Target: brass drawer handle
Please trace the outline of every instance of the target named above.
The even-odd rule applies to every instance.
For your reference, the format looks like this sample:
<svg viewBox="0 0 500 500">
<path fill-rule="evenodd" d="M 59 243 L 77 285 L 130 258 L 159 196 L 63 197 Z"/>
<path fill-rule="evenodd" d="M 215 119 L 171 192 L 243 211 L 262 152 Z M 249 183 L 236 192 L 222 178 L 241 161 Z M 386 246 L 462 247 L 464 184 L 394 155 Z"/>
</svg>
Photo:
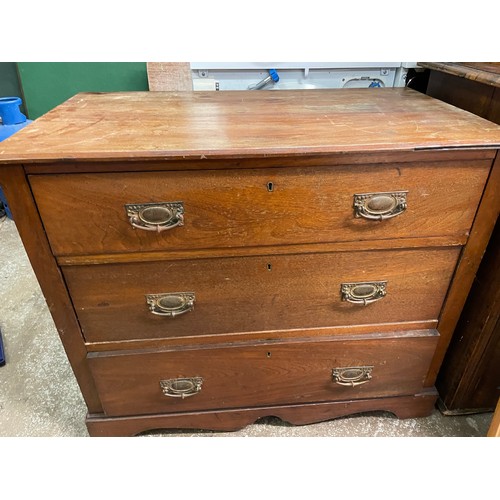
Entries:
<svg viewBox="0 0 500 500">
<path fill-rule="evenodd" d="M 130 204 L 125 205 L 126 212 L 130 223 L 134 228 L 150 231 L 161 232 L 175 227 L 184 225 L 184 211 L 183 202 L 164 202 L 160 203 Z"/>
<path fill-rule="evenodd" d="M 146 301 L 149 306 L 151 313 L 162 316 L 165 316 L 173 318 L 177 316 L 193 310 L 194 308 L 195 294 L 191 292 L 174 292 L 176 293 L 146 294 Z"/>
<path fill-rule="evenodd" d="M 184 398 L 192 396 L 200 392 L 202 387 L 203 379 L 200 377 L 195 377 L 191 378 L 182 378 L 162 380 L 160 382 L 160 386 L 164 395 L 166 396 L 184 399 Z"/>
<path fill-rule="evenodd" d="M 373 366 L 361 366 L 357 367 L 349 367 L 337 368 L 333 369 L 332 374 L 333 381 L 339 385 L 352 387 L 364 384 L 370 381 L 372 377 Z"/>
<path fill-rule="evenodd" d="M 341 292 L 342 300 L 352 303 L 365 306 L 376 301 L 380 300 L 386 296 L 387 292 L 387 281 L 377 281 L 375 282 L 367 282 L 345 283 L 341 283 Z"/>
<path fill-rule="evenodd" d="M 382 192 L 374 193 L 354 194 L 354 207 L 355 217 L 360 217 L 371 220 L 382 220 L 391 218 L 399 215 L 405 211 L 407 207 L 407 195 L 408 191 L 399 191 L 397 192 Z"/>
</svg>

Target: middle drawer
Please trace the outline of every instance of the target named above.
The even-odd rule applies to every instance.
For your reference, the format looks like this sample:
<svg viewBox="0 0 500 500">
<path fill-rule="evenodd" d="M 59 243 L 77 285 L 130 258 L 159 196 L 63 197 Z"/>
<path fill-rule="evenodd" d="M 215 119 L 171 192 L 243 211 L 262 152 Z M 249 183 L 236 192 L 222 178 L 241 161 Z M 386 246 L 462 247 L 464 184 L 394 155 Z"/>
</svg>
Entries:
<svg viewBox="0 0 500 500">
<path fill-rule="evenodd" d="M 433 320 L 437 320 L 460 251 L 459 247 L 443 248 L 347 252 L 223 258 L 63 267 L 63 272 L 72 296 L 73 302 L 87 342 L 98 342 L 178 337 L 264 331 Z"/>
</svg>

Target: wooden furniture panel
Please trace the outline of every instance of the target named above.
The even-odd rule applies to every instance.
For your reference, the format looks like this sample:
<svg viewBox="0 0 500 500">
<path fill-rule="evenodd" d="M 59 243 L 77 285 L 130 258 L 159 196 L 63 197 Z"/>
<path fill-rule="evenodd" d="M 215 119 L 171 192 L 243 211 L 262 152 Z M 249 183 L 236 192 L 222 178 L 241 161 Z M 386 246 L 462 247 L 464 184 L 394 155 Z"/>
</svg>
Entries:
<svg viewBox="0 0 500 500">
<path fill-rule="evenodd" d="M 437 320 L 460 250 L 456 248 L 429 249 L 368 252 L 345 252 L 320 254 L 193 260 L 90 266 L 69 266 L 63 270 L 86 341 L 95 342 L 156 338 L 226 334 L 233 332 L 247 332 L 371 324 Z M 145 295 L 158 294 L 173 294 L 191 291 L 195 296 L 194 308 L 173 318 L 151 313 Z M 385 282 L 385 295 L 372 303 L 353 303 L 343 299 L 342 283 Z"/>
<path fill-rule="evenodd" d="M 144 432 L 165 428 L 176 429 L 207 429 L 217 431 L 231 431 L 241 429 L 262 417 L 275 416 L 294 425 L 301 425 L 314 423 L 363 412 L 382 411 L 390 411 L 400 419 L 424 417 L 429 415 L 433 409 L 437 394 L 435 390 L 430 389 L 414 395 L 337 401 L 257 407 L 246 408 L 245 410 L 237 409 L 214 410 L 120 417 L 105 417 L 101 415 L 92 415 L 87 418 L 87 426 L 91 435 L 98 437 L 121 436 L 129 436 Z"/>
<path fill-rule="evenodd" d="M 489 250 L 484 257 L 456 328 L 456 332 L 439 374 L 438 385 L 442 395 L 441 408 L 444 413 L 455 414 L 493 410 L 500 395 L 500 292 L 498 280 L 500 265 L 500 231 L 497 226 L 489 245 Z"/>
<path fill-rule="evenodd" d="M 26 177 L 20 165 L 9 165 L 0 168 L 0 187 L 7 194 L 11 211 L 30 260 L 52 316 L 85 401 L 90 412 L 98 413 L 102 410 L 99 398 L 85 358 L 87 353 L 76 315 L 71 303 L 71 299 L 60 270 L 52 255 L 49 244 Z"/>
<path fill-rule="evenodd" d="M 268 414 L 300 425 L 361 411 L 388 410 L 403 418 L 427 415 L 432 409 L 437 395 L 433 385 L 499 212 L 500 126 L 410 89 L 347 89 L 339 90 L 268 92 L 175 92 L 79 94 L 2 143 L 0 179 L 63 342 L 89 408 L 88 429 L 92 435 L 128 435 L 159 427 L 234 430 Z M 375 216 L 373 220 L 355 217 L 354 194 L 408 191 L 406 205 L 384 195 L 361 202 L 362 210 Z M 183 201 L 182 214 L 173 205 L 132 215 L 133 228 L 124 204 Z M 344 283 L 388 281 L 381 285 L 353 287 L 360 305 L 338 300 Z M 151 305 L 175 317 L 153 317 L 144 294 L 171 293 Z M 159 232 L 154 220 L 162 220 L 177 227 Z M 195 292 L 194 312 L 189 297 L 178 292 Z M 382 211 L 395 217 L 377 220 Z"/>
<path fill-rule="evenodd" d="M 500 155 L 497 154 L 476 215 L 469 239 L 462 252 L 454 275 L 453 284 L 449 291 L 439 319 L 438 328 L 440 335 L 440 340 L 426 380 L 426 387 L 434 384 L 456 326 L 482 259 L 487 248 L 488 243 L 500 211 L 500 199 L 498 195 L 500 183 Z"/>
<path fill-rule="evenodd" d="M 496 88 L 492 96 L 487 114 L 485 117 L 492 122 L 500 124 L 500 88 Z"/>
<path fill-rule="evenodd" d="M 441 150 L 450 148 L 499 147 L 498 129 L 495 125 L 412 90 L 404 88 L 381 88 L 374 91 L 370 89 L 347 89 L 274 92 L 269 91 L 193 92 L 143 92 L 79 93 L 9 139 L 10 148 L 3 149 L 1 163 L 40 163 L 81 160 L 98 162 L 123 160 L 128 161 L 230 159 L 357 153 L 405 152 L 419 150 Z"/>
<path fill-rule="evenodd" d="M 450 101 L 445 97 L 450 94 L 449 86 L 452 84 L 454 97 L 452 104 L 456 106 L 481 116 L 486 117 L 495 88 L 483 83 L 476 82 L 455 76 L 431 72 L 427 89 L 427 93 L 438 99 L 448 102 Z"/>
<path fill-rule="evenodd" d="M 469 230 L 489 171 L 490 161 L 483 161 L 380 165 L 352 167 L 242 170 L 108 174 L 54 175 L 31 176 L 30 180 L 54 253 L 58 255 L 121 253 L 147 251 L 237 247 L 437 236 L 465 236 Z M 130 223 L 125 204 L 183 202 L 183 224 L 161 232 L 136 229 Z M 406 191 L 407 208 L 396 216 L 382 220 L 355 217 L 354 194 L 396 192 Z"/>
<path fill-rule="evenodd" d="M 190 63 L 182 62 L 169 63 L 167 62 L 147 62 L 148 85 L 150 91 L 193 91 L 193 86 L 190 65 Z"/>
<path fill-rule="evenodd" d="M 201 349 L 180 349 L 168 352 L 143 353 L 135 351 L 112 353 L 89 353 L 89 364 L 98 386 L 106 415 L 111 416 L 177 412 L 181 411 L 246 407 L 292 403 L 317 402 L 334 399 L 344 400 L 412 394 L 420 388 L 437 340 L 436 331 L 423 331 L 391 336 L 350 340 L 336 340 L 259 343 L 249 346 L 208 347 Z M 201 378 L 200 386 L 180 397 L 173 387 L 165 396 L 159 381 Z M 361 374 L 366 366 L 371 371 L 365 375 Z"/>
<path fill-rule="evenodd" d="M 421 64 L 432 69 L 426 93 L 431 96 L 487 119 L 495 123 L 500 123 L 500 63 L 487 66 L 487 71 L 478 69 L 473 73 L 468 73 L 468 67 L 464 66 L 462 72 L 457 71 L 458 65 L 451 66 L 448 72 L 445 66 L 440 66 L 439 70 L 433 67 L 431 62 Z"/>
<path fill-rule="evenodd" d="M 500 335 L 499 331 L 500 311 L 497 288 L 500 275 L 499 254 L 500 228 L 498 222 L 457 326 L 457 331 L 444 360 L 442 368 L 437 379 L 437 385 L 440 395 L 440 408 L 446 414 L 460 414 L 493 410 L 500 394 Z M 427 92 L 431 96 L 476 114 L 500 125 L 500 63 L 479 63 L 420 63 L 431 70 Z M 490 225 L 494 225 L 499 211 L 498 193 L 500 189 L 500 180 L 498 174 L 491 177 L 489 184 L 497 202 L 490 210 L 488 218 Z"/>
</svg>

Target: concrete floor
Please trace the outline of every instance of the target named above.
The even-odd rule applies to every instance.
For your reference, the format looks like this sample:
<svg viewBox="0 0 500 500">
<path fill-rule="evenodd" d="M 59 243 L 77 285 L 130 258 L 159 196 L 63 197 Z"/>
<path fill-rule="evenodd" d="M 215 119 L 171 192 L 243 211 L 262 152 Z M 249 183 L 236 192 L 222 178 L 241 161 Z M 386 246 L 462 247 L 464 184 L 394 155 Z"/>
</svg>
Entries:
<svg viewBox="0 0 500 500">
<path fill-rule="evenodd" d="M 0 221 L 0 323 L 6 354 L 7 365 L 0 368 L 0 436 L 75 436 L 88 436 L 84 422 L 86 408 L 64 352 L 51 317 L 19 237 L 15 224 L 9 218 Z M 400 420 L 385 412 L 358 415 L 305 426 L 292 426 L 275 418 L 265 418 L 237 432 L 167 431 L 145 433 L 146 436 L 175 436 L 304 437 L 354 437 L 384 436 L 389 437 L 434 436 L 486 436 L 492 417 L 492 413 L 464 416 L 446 417 L 436 410 L 428 418 Z"/>
</svg>

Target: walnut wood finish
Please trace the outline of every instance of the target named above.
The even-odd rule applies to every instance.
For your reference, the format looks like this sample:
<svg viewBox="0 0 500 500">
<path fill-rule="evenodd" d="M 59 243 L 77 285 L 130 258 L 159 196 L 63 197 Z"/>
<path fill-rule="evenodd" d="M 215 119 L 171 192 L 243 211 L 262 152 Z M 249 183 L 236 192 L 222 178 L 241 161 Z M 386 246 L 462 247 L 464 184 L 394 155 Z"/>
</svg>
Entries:
<svg viewBox="0 0 500 500">
<path fill-rule="evenodd" d="M 160 426 L 234 429 L 265 415 L 275 415 L 295 423 L 319 421 L 357 411 L 390 410 L 403 417 L 429 413 L 435 400 L 433 382 L 490 234 L 499 205 L 495 194 L 500 168 L 498 160 L 483 191 L 484 184 L 500 141 L 500 126 L 408 89 L 347 89 L 343 91 L 191 93 L 123 93 L 78 95 L 0 144 L 0 171 L 18 213 L 23 238 L 54 317 L 90 410 L 89 429 L 93 434 L 135 433 Z M 215 284 L 214 264 L 232 262 L 219 267 L 237 279 L 247 276 L 253 288 L 269 294 L 268 301 L 300 296 L 298 284 L 301 277 L 308 295 L 301 302 L 311 304 L 309 295 L 322 296 L 319 285 L 347 268 L 327 269 L 331 259 L 351 265 L 353 256 L 362 256 L 350 281 L 371 275 L 375 265 L 395 277 L 404 273 L 417 282 L 438 283 L 439 297 L 429 296 L 410 310 L 409 299 L 391 308 L 389 316 L 373 312 L 373 318 L 348 316 L 336 327 L 327 317 L 321 328 L 310 327 L 315 317 L 280 304 L 283 322 L 274 326 L 272 315 L 248 314 L 248 302 L 240 303 L 216 321 L 230 322 L 243 311 L 262 328 L 278 328 L 198 336 L 190 334 L 167 337 L 120 340 L 120 328 L 126 332 L 130 324 L 108 321 L 107 329 L 95 324 L 96 342 L 87 342 L 77 323 L 72 301 L 85 298 L 89 307 L 107 309 L 94 286 L 108 287 L 99 270 L 110 279 L 109 286 L 134 281 L 132 292 L 139 282 L 110 272 L 144 269 L 188 269 L 191 264 L 198 283 Z M 130 194 L 148 197 L 178 192 L 166 180 L 174 180 L 188 195 L 186 225 L 169 231 L 175 243 L 165 247 L 157 235 L 131 234 L 123 221 L 124 207 L 108 209 L 110 199 L 124 204 L 154 200 L 128 200 Z M 352 220 L 352 199 L 349 204 L 350 219 L 332 216 L 339 213 L 335 200 L 345 196 L 346 188 L 364 186 L 364 192 L 387 191 L 404 179 L 414 179 L 406 213 L 363 230 L 362 220 Z M 159 379 L 199 376 L 193 369 L 204 368 L 208 377 L 201 393 L 173 403 L 165 410 Z M 333 361 L 368 365 L 370 358 L 381 377 L 359 386 L 331 388 Z M 248 263 L 265 262 L 267 277 L 260 281 Z M 193 207 L 201 208 L 204 217 L 187 226 Z M 297 263 L 315 260 L 324 267 L 312 272 Z M 175 234 L 187 227 L 194 234 L 193 243 Z M 430 328 L 438 322 L 441 338 L 431 331 L 417 332 L 410 328 Z M 303 328 L 282 329 L 289 315 Z M 79 304 L 82 324 L 93 321 Z M 183 317 L 192 321 L 203 301 Z M 91 219 L 95 211 L 110 216 L 107 226 L 102 217 Z M 436 313 L 449 282 L 444 308 Z M 452 260 L 461 255 L 452 278 Z M 236 297 L 250 300 L 254 290 Z M 384 301 L 365 307 L 374 312 Z M 420 217 L 408 218 L 416 206 Z M 82 216 L 74 217 L 73 201 Z M 105 418 L 101 402 L 112 416 Z M 285 278 L 284 267 L 295 273 Z M 424 314 L 411 322 L 412 313 Z M 353 388 L 355 396 L 341 394 Z M 277 189 L 266 190 L 268 181 Z"/>
<path fill-rule="evenodd" d="M 447 74 L 432 71 L 430 75 L 427 89 L 427 93 L 437 98 L 478 115 L 499 124 L 500 118 L 497 111 L 500 106 L 500 87 L 493 87 L 486 84 Z"/>
<path fill-rule="evenodd" d="M 277 256 L 154 262 L 133 264 L 65 267 L 64 274 L 86 341 L 92 342 L 223 334 L 258 331 L 277 330 L 433 320 L 438 318 L 459 254 L 460 248 L 429 249 Z M 174 318 L 161 317 L 150 313 L 144 294 L 195 292 L 196 300 L 194 310 Z M 340 290 L 342 283 L 387 280 L 387 295 L 380 300 L 365 306 L 342 301 Z"/>
<path fill-rule="evenodd" d="M 468 234 L 490 167 L 490 161 L 483 161 L 360 166 L 353 170 L 351 166 L 328 168 L 204 171 L 108 174 L 44 175 L 29 177 L 55 255 L 95 254 L 125 252 L 258 246 L 339 241 L 388 240 L 412 237 L 452 236 L 459 237 Z M 123 206 L 133 203 L 153 203 L 182 201 L 184 205 L 184 225 L 159 233 L 132 228 Z M 354 217 L 353 194 L 407 191 L 408 210 L 391 219 L 376 221 Z"/>
<path fill-rule="evenodd" d="M 463 80 L 484 84 L 490 87 L 500 87 L 500 62 L 460 62 L 456 63 L 450 62 L 418 62 L 419 66 L 433 70 L 430 74 L 445 74 L 459 77 Z"/>
<path fill-rule="evenodd" d="M 382 88 L 378 89 L 346 89 L 274 92 L 270 91 L 88 93 L 78 94 L 2 143 L 0 162 L 43 162 L 67 159 L 80 160 L 124 159 L 129 160 L 230 158 L 357 152 L 404 151 L 422 149 L 500 146 L 498 126 L 407 88 Z"/>
<path fill-rule="evenodd" d="M 500 272 L 498 245 L 500 238 L 500 228 L 498 223 L 486 251 L 479 272 L 465 306 L 436 382 L 440 394 L 439 407 L 444 414 L 461 414 L 493 410 L 498 399 L 500 378 L 500 326 L 499 322 L 500 308 L 497 289 Z M 500 63 L 429 63 L 428 67 L 432 68 L 427 93 L 444 101 L 472 112 L 500 124 Z M 499 180 L 493 176 L 491 181 L 497 194 L 500 187 Z M 495 218 L 498 208 L 493 207 L 490 213 Z"/>
<path fill-rule="evenodd" d="M 90 353 L 88 361 L 98 388 L 105 413 L 109 416 L 178 412 L 194 410 L 231 408 L 376 397 L 414 394 L 419 391 L 437 340 L 437 332 L 431 331 L 414 332 L 414 337 L 407 334 L 373 338 L 366 336 L 353 340 L 331 339 L 282 342 L 261 342 L 246 346 L 209 347 L 197 349 L 177 349 L 161 352 L 122 351 L 114 353 Z M 203 377 L 203 384 L 200 392 L 184 399 L 165 396 L 160 387 L 160 380 L 180 377 Z M 372 379 L 363 384 L 349 387 L 335 383 L 332 378 L 332 369 L 358 366 L 373 366 Z"/>
<path fill-rule="evenodd" d="M 87 352 L 97 352 L 116 351 L 133 349 L 146 351 L 171 349 L 173 347 L 194 347 L 223 344 L 237 344 L 241 342 L 258 342 L 264 339 L 268 341 L 282 341 L 299 338 L 313 338 L 319 340 L 326 337 L 341 336 L 370 335 L 391 334 L 395 332 L 435 329 L 437 325 L 437 320 L 407 322 L 366 324 L 360 325 L 352 324 L 340 326 L 332 326 L 321 328 L 305 328 L 290 330 L 270 330 L 250 332 L 232 332 L 228 334 L 187 336 L 168 338 L 168 337 L 153 339 L 105 341 L 101 342 L 86 342 Z"/>
<path fill-rule="evenodd" d="M 442 412 L 448 414 L 459 414 L 482 411 L 493 411 L 500 396 L 500 291 L 497 278 L 500 267 L 500 229 L 497 221 L 497 227 L 489 244 L 489 249 L 482 262 L 452 339 L 450 346 L 440 371 L 436 384 L 441 396 L 440 405 Z"/>
<path fill-rule="evenodd" d="M 491 100 L 489 109 L 486 117 L 490 120 L 495 123 L 500 124 L 500 88 L 497 88 L 494 93 Z"/>
<path fill-rule="evenodd" d="M 440 334 L 440 339 L 426 382 L 426 386 L 434 385 L 438 373 L 469 292 L 490 238 L 500 211 L 500 198 L 498 194 L 500 190 L 500 155 L 498 155 L 494 163 L 477 212 L 468 242 L 461 255 L 454 277 L 454 284 L 449 291 L 437 328 Z"/>
<path fill-rule="evenodd" d="M 170 261 L 192 259 L 205 259 L 231 257 L 260 256 L 273 256 L 280 255 L 343 252 L 376 250 L 449 247 L 454 246 L 463 246 L 467 241 L 468 235 L 458 236 L 441 236 L 421 238 L 407 238 L 340 242 L 322 243 L 313 243 L 294 245 L 271 245 L 264 247 L 242 247 L 174 250 L 146 252 L 62 256 L 55 258 L 60 266 L 75 266 L 101 264 L 120 264 L 137 262 Z"/>
<path fill-rule="evenodd" d="M 105 159 L 93 162 L 65 159 L 55 163 L 32 163 L 23 165 L 27 174 L 95 173 L 161 171 L 219 170 L 244 168 L 248 169 L 284 167 L 288 168 L 297 167 L 301 168 L 335 166 L 378 164 L 418 162 L 467 161 L 471 160 L 492 159 L 496 156 L 496 149 L 481 149 L 453 148 L 451 149 L 423 149 L 407 151 L 360 152 L 350 152 L 348 156 L 344 153 L 331 153 L 303 155 L 280 157 L 259 157 L 257 161 L 253 158 L 198 159 L 192 159 L 159 161 L 155 159 L 147 161 L 133 161 Z"/>
<path fill-rule="evenodd" d="M 143 432 L 166 428 L 171 429 L 205 429 L 219 431 L 236 431 L 254 422 L 260 418 L 268 416 L 275 416 L 294 425 L 304 425 L 324 421 L 343 416 L 369 411 L 386 411 L 392 413 L 401 419 L 424 417 L 432 413 L 438 392 L 430 390 L 415 395 L 372 399 L 363 399 L 332 402 L 314 403 L 211 411 L 110 418 L 95 414 L 88 415 L 86 422 L 89 434 L 96 437 L 117 436 L 132 436 Z"/>
</svg>

